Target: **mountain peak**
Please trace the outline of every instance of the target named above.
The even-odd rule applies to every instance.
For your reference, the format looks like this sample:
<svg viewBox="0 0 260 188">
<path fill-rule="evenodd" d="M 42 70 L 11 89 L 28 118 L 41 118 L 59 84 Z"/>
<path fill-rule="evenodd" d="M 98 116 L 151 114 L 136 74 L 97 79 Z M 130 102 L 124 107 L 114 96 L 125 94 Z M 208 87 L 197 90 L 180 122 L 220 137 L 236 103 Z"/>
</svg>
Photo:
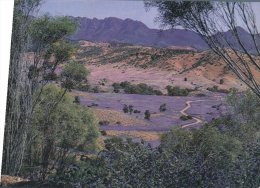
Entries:
<svg viewBox="0 0 260 188">
<path fill-rule="evenodd" d="M 103 42 L 111 42 L 115 41 L 125 43 L 141 45 L 147 46 L 162 47 L 169 47 L 174 46 L 185 47 L 191 47 L 195 48 L 199 50 L 203 50 L 208 49 L 208 46 L 201 38 L 197 33 L 189 30 L 181 29 L 169 29 L 165 30 L 153 29 L 148 28 L 145 24 L 139 21 L 128 18 L 124 19 L 113 17 L 109 17 L 102 19 L 95 18 L 91 19 L 82 17 L 80 18 L 73 18 L 79 21 L 80 26 L 75 34 L 70 38 L 73 40 L 85 40 Z M 244 43 L 250 45 L 250 38 L 249 34 L 245 29 L 241 27 L 237 27 L 238 32 L 242 37 Z M 226 31 L 228 32 L 223 33 L 228 39 L 232 40 L 231 42 L 235 40 L 231 31 Z"/>
</svg>

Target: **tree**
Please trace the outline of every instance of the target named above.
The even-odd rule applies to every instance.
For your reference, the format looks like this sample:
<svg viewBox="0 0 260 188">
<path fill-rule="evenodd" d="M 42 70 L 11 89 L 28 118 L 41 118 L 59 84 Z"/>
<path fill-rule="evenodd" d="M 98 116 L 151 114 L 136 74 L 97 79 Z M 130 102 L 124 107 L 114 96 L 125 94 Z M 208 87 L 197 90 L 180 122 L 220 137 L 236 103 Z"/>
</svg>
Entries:
<svg viewBox="0 0 260 188">
<path fill-rule="evenodd" d="M 67 89 L 72 89 L 78 85 L 83 81 L 84 81 L 89 73 L 89 71 L 81 64 L 77 62 L 73 61 L 65 65 L 65 66 L 61 74 L 61 78 L 62 86 Z"/>
<path fill-rule="evenodd" d="M 25 61 L 24 53 L 28 50 L 29 46 L 28 41 L 28 30 L 30 26 L 31 20 L 30 16 L 36 9 L 40 4 L 41 0 L 15 0 L 14 8 L 13 25 L 11 47 L 11 51 L 9 71 L 8 89 L 6 109 L 6 118 L 4 138 L 3 158 L 2 167 L 2 173 L 5 174 L 15 175 L 15 174 L 19 173 L 24 157 L 24 151 L 26 143 L 25 143 L 27 135 L 32 109 L 32 100 L 31 83 L 28 77 L 28 61 Z"/>
<path fill-rule="evenodd" d="M 33 167 L 40 165 L 41 178 L 45 179 L 48 172 L 52 169 L 56 169 L 57 173 L 61 173 L 66 164 L 65 162 L 68 158 L 73 149 L 95 151 L 96 147 L 96 141 L 99 135 L 97 125 L 97 121 L 92 112 L 85 108 L 73 103 L 73 97 L 65 94 L 64 96 L 58 105 L 55 104 L 59 99 L 63 91 L 55 85 L 47 85 L 44 89 L 41 95 L 40 100 L 35 109 L 32 121 L 32 125 L 29 133 L 26 156 L 27 154 L 27 164 Z M 56 105 L 55 109 L 52 107 Z"/>
<path fill-rule="evenodd" d="M 48 83 L 50 81 L 49 76 L 54 74 L 56 67 L 61 63 L 67 62 L 70 58 L 73 52 L 73 46 L 64 40 L 66 36 L 67 36 L 76 30 L 76 24 L 65 17 L 59 18 L 53 18 L 46 16 L 36 19 L 31 16 L 40 4 L 41 0 L 15 0 L 13 25 L 12 42 L 9 75 L 8 90 L 6 114 L 6 121 L 4 143 L 2 172 L 5 174 L 14 175 L 18 174 L 22 166 L 28 131 L 30 129 L 31 119 L 35 107 L 39 101 L 41 93 L 36 91 L 43 91 L 43 89 Z M 32 50 L 34 51 L 29 56 L 28 52 Z"/>
<path fill-rule="evenodd" d="M 259 61 L 260 51 L 260 36 L 256 24 L 256 19 L 250 3 L 240 2 L 213 2 L 171 1 L 151 1 L 147 0 L 145 4 L 147 8 L 152 7 L 157 7 L 160 16 L 158 18 L 164 25 L 168 25 L 172 27 L 179 26 L 194 31 L 199 34 L 212 50 L 228 64 L 230 68 L 237 76 L 245 84 L 260 98 L 260 83 L 255 74 L 260 72 L 260 65 Z M 244 36 L 240 29 L 239 25 L 244 25 L 249 33 L 249 37 L 246 42 L 249 43 L 249 46 L 242 40 Z M 225 30 L 230 30 L 228 35 L 223 34 Z"/>
</svg>

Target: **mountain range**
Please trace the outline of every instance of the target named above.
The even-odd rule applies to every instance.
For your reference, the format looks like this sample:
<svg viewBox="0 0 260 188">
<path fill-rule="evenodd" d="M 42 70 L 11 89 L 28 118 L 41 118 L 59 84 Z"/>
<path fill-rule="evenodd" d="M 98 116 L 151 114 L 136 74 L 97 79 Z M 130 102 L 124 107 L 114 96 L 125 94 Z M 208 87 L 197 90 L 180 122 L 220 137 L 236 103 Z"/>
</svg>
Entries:
<svg viewBox="0 0 260 188">
<path fill-rule="evenodd" d="M 111 17 L 100 19 L 95 18 L 91 19 L 84 17 L 72 17 L 70 18 L 79 23 L 79 27 L 74 35 L 70 36 L 70 39 L 78 41 L 81 40 L 85 40 L 101 42 L 114 42 L 127 43 L 137 45 L 149 46 L 158 47 L 169 47 L 194 48 L 198 50 L 204 50 L 208 49 L 208 45 L 203 41 L 197 33 L 189 30 L 179 29 L 168 29 L 164 30 L 156 29 L 152 29 L 146 26 L 144 23 L 130 19 L 122 19 Z M 253 45 L 250 34 L 241 27 L 239 27 L 238 32 L 241 38 L 243 43 L 249 50 L 253 51 Z M 236 40 L 232 35 L 231 30 L 220 34 L 228 38 L 230 43 L 238 46 Z"/>
</svg>

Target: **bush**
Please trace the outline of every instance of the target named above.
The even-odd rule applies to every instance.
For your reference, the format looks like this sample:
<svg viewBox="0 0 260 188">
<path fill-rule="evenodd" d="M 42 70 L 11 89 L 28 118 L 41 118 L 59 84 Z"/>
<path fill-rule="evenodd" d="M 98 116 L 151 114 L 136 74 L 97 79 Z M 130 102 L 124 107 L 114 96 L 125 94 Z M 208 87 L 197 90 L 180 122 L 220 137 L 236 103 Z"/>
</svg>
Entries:
<svg viewBox="0 0 260 188">
<path fill-rule="evenodd" d="M 71 89 L 75 88 L 78 84 L 79 84 L 89 75 L 89 71 L 81 64 L 73 61 L 65 65 L 65 66 L 62 71 L 61 75 L 62 81 L 62 85 L 64 88 Z"/>
<path fill-rule="evenodd" d="M 79 83 L 79 85 L 78 83 L 75 87 L 74 85 L 74 88 L 80 91 L 86 91 L 84 92 L 89 91 L 90 91 L 90 85 L 86 84 Z"/>
<path fill-rule="evenodd" d="M 54 81 L 58 79 L 56 78 L 58 78 L 56 73 L 54 72 L 53 72 L 46 74 L 44 77 L 44 79 L 50 81 Z"/>
<path fill-rule="evenodd" d="M 203 93 L 199 93 L 195 95 L 198 97 L 205 97 L 207 95 Z"/>
<path fill-rule="evenodd" d="M 99 124 L 101 126 L 105 126 L 110 124 L 110 122 L 106 120 L 102 121 L 100 121 Z"/>
<path fill-rule="evenodd" d="M 133 111 L 133 106 L 131 105 L 128 106 L 129 112 L 131 115 Z"/>
<path fill-rule="evenodd" d="M 206 89 L 209 91 L 214 92 L 225 93 L 229 93 L 229 90 L 221 89 L 217 88 L 219 87 L 215 85 L 214 86 L 210 88 L 210 87 Z"/>
<path fill-rule="evenodd" d="M 144 116 L 145 114 L 144 119 L 149 120 L 150 120 L 150 117 L 151 115 L 149 110 L 146 110 L 144 114 Z"/>
<path fill-rule="evenodd" d="M 114 92 L 119 93 L 120 89 L 123 89 L 125 93 L 130 94 L 134 94 L 151 95 L 160 95 L 164 94 L 162 92 L 158 90 L 154 90 L 152 87 L 147 85 L 148 84 L 141 83 L 136 85 L 126 81 L 125 82 L 117 83 L 113 83 L 112 85 L 114 89 Z"/>
<path fill-rule="evenodd" d="M 125 82 L 122 82 L 119 84 L 121 88 L 126 88 L 130 86 L 131 84 L 131 83 L 127 81 L 123 81 Z"/>
<path fill-rule="evenodd" d="M 107 136 L 107 132 L 104 130 L 100 130 L 101 135 L 103 136 Z"/>
<path fill-rule="evenodd" d="M 183 115 L 179 118 L 183 121 L 186 121 L 192 119 L 192 116 L 189 115 L 185 116 L 187 115 Z"/>
<path fill-rule="evenodd" d="M 80 104 L 80 97 L 79 96 L 75 96 L 74 99 L 73 103 Z"/>
<path fill-rule="evenodd" d="M 101 91 L 99 87 L 100 86 L 95 86 L 92 88 L 92 92 L 95 93 L 100 93 Z"/>
<path fill-rule="evenodd" d="M 134 110 L 133 113 L 140 113 L 142 112 L 138 110 Z"/>
<path fill-rule="evenodd" d="M 159 107 L 159 111 L 162 112 L 166 111 L 167 110 L 166 105 L 167 104 L 163 104 Z"/>
<path fill-rule="evenodd" d="M 88 107 L 97 107 L 99 105 L 95 103 L 90 103 L 92 104 L 88 105 Z"/>
<path fill-rule="evenodd" d="M 186 89 L 181 89 L 180 87 L 176 86 L 173 87 L 168 85 L 166 88 L 168 93 L 168 96 L 186 96 L 193 90 L 189 89 L 185 88 Z"/>
<path fill-rule="evenodd" d="M 95 151 L 97 146 L 97 140 L 99 133 L 97 126 L 97 122 L 92 112 L 82 106 L 74 104 L 71 96 L 64 94 L 64 90 L 54 85 L 48 85 L 43 90 L 39 100 L 40 101 L 36 106 L 33 115 L 29 133 L 31 143 L 27 145 L 26 152 L 26 159 L 31 159 L 27 161 L 29 166 L 40 166 L 43 180 L 50 171 L 52 168 L 56 169 L 57 173 L 63 168 L 66 163 L 67 157 L 72 150 L 84 150 Z M 56 166 L 51 165 L 53 160 L 58 162 Z"/>
<path fill-rule="evenodd" d="M 123 109 L 124 114 L 125 113 L 128 113 L 129 111 L 128 107 L 125 103 Z"/>
</svg>

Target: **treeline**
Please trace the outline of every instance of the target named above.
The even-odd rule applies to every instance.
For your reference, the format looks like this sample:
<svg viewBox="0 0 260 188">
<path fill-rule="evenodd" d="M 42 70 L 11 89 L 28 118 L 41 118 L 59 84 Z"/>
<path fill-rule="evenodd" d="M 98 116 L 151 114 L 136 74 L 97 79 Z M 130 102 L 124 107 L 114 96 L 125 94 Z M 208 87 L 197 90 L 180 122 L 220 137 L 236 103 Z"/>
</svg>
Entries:
<svg viewBox="0 0 260 188">
<path fill-rule="evenodd" d="M 163 93 L 159 90 L 153 89 L 153 87 L 147 85 L 147 84 L 144 83 L 134 84 L 129 83 L 131 82 L 125 81 L 124 82 L 118 83 L 117 82 L 112 84 L 115 93 L 119 93 L 120 91 L 124 91 L 124 93 L 131 94 L 151 95 L 163 95 Z M 181 88 L 178 86 L 172 86 L 168 85 L 166 88 L 168 97 L 169 96 L 188 96 L 188 94 L 194 90 L 186 88 Z"/>
</svg>

